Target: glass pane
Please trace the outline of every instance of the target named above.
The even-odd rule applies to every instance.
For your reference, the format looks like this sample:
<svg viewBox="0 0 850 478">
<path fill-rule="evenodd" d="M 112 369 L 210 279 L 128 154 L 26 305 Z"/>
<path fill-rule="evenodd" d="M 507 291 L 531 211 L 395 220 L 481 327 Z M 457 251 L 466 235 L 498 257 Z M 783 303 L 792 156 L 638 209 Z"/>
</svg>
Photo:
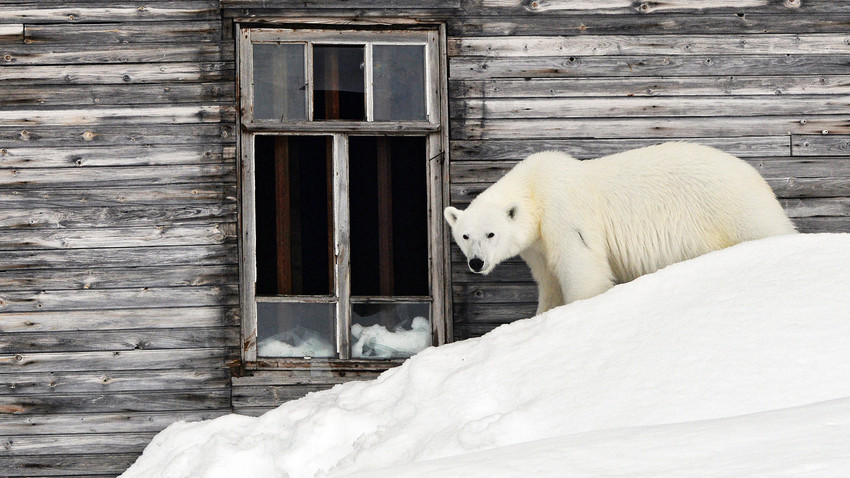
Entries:
<svg viewBox="0 0 850 478">
<path fill-rule="evenodd" d="M 426 120 L 425 83 L 425 45 L 373 45 L 373 56 L 374 118 L 377 121 L 396 120 Z"/>
<path fill-rule="evenodd" d="M 304 44 L 253 44 L 254 106 L 254 119 L 306 120 L 306 85 L 304 51 Z"/>
<path fill-rule="evenodd" d="M 277 303 L 257 302 L 258 335 L 258 357 L 335 357 L 334 312 L 334 303 Z"/>
<path fill-rule="evenodd" d="M 332 138 L 327 136 L 270 136 L 260 135 L 255 137 L 255 179 L 257 266 L 257 295 L 332 295 L 334 262 L 332 247 L 333 242 L 332 181 Z"/>
<path fill-rule="evenodd" d="M 409 357 L 431 345 L 430 302 L 407 302 L 403 303 L 352 303 L 352 327 L 351 332 L 352 358 L 360 358 L 381 359 Z"/>
<path fill-rule="evenodd" d="M 428 245 L 428 208 L 425 139 L 421 137 L 350 137 L 349 144 L 350 166 L 350 184 L 351 286 L 352 296 L 429 296 Z"/>
<path fill-rule="evenodd" d="M 364 46 L 329 46 L 315 45 L 313 49 L 314 89 L 314 106 L 313 119 L 318 120 L 341 119 L 356 120 L 365 120 Z"/>
</svg>

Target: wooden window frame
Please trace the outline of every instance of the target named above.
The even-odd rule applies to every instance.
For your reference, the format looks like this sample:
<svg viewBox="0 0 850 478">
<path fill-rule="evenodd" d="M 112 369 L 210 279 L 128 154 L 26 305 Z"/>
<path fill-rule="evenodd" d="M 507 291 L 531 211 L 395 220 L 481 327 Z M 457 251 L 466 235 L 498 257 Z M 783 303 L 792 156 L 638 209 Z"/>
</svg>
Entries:
<svg viewBox="0 0 850 478">
<path fill-rule="evenodd" d="M 290 369 L 318 365 L 335 369 L 381 369 L 397 364 L 400 360 L 356 360 L 350 358 L 351 307 L 349 253 L 348 140 L 349 136 L 423 136 L 426 140 L 429 244 L 428 248 L 432 335 L 432 345 L 441 345 L 450 341 L 452 336 L 448 230 L 443 226 L 442 211 L 448 200 L 448 170 L 447 166 L 448 122 L 445 25 L 405 25 L 406 29 L 366 30 L 321 28 L 312 23 L 300 28 L 258 27 L 237 23 L 238 41 L 239 141 L 240 155 L 240 293 L 242 332 L 241 344 L 243 364 L 246 369 Z M 312 302 L 336 302 L 336 346 L 340 358 L 267 358 L 257 356 L 256 238 L 254 140 L 257 135 L 329 136 L 333 138 L 333 177 L 334 255 L 333 298 L 284 296 L 262 297 L 262 301 L 307 303 Z M 341 120 L 312 121 L 312 42 L 324 44 L 365 44 L 365 75 L 366 119 L 357 121 Z M 305 43 L 306 96 L 307 121 L 256 120 L 253 116 L 253 43 Z M 426 121 L 373 121 L 372 44 L 402 44 L 425 45 Z M 390 298 L 367 298 L 371 302 L 400 302 L 424 299 L 420 297 L 395 297 Z"/>
</svg>

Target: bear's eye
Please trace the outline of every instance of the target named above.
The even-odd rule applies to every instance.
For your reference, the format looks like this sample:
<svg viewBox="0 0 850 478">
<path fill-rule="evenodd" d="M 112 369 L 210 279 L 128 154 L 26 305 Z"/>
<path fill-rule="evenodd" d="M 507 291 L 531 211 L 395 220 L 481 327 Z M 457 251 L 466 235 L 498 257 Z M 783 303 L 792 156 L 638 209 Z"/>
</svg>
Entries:
<svg viewBox="0 0 850 478">
<path fill-rule="evenodd" d="M 468 240 L 469 238 L 469 236 L 468 235 L 464 235 L 462 236 L 464 240 Z"/>
<path fill-rule="evenodd" d="M 493 238 L 495 234 L 491 232 L 492 233 L 488 233 L 487 235 L 487 238 Z"/>
</svg>

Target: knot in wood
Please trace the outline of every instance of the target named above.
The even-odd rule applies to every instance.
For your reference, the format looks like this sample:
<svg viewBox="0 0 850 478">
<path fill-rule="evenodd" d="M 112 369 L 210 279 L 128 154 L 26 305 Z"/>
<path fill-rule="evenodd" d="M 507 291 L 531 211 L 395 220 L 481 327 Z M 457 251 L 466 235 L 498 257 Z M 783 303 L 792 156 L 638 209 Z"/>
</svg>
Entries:
<svg viewBox="0 0 850 478">
<path fill-rule="evenodd" d="M 77 19 L 75 15 L 73 14 L 69 14 L 68 17 L 69 21 L 75 21 Z"/>
<path fill-rule="evenodd" d="M 84 140 L 89 141 L 90 141 L 95 138 L 95 133 L 91 131 L 85 131 L 82 136 L 83 136 Z"/>
<path fill-rule="evenodd" d="M 13 59 L 12 55 L 8 54 L 5 54 L 4 57 L 3 57 L 6 62 L 11 62 Z"/>
<path fill-rule="evenodd" d="M 19 136 L 22 140 L 27 141 L 31 138 L 30 137 L 31 133 L 29 131 L 25 130 L 22 130 Z"/>
<path fill-rule="evenodd" d="M 14 360 L 17 362 L 21 362 L 23 360 L 23 356 L 19 354 L 18 354 L 14 356 Z"/>
</svg>

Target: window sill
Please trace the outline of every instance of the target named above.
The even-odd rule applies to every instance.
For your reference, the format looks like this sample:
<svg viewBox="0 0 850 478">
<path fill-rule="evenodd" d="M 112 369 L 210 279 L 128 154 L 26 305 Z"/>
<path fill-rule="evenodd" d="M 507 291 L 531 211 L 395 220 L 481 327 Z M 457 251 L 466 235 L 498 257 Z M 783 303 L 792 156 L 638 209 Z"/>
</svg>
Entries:
<svg viewBox="0 0 850 478">
<path fill-rule="evenodd" d="M 309 359 L 285 358 L 263 358 L 253 362 L 245 362 L 245 370 L 275 370 L 290 371 L 304 370 L 338 372 L 369 371 L 384 371 L 401 365 L 407 359 L 371 360 L 359 360 L 353 359 L 347 360 L 331 358 L 313 358 Z"/>
</svg>

